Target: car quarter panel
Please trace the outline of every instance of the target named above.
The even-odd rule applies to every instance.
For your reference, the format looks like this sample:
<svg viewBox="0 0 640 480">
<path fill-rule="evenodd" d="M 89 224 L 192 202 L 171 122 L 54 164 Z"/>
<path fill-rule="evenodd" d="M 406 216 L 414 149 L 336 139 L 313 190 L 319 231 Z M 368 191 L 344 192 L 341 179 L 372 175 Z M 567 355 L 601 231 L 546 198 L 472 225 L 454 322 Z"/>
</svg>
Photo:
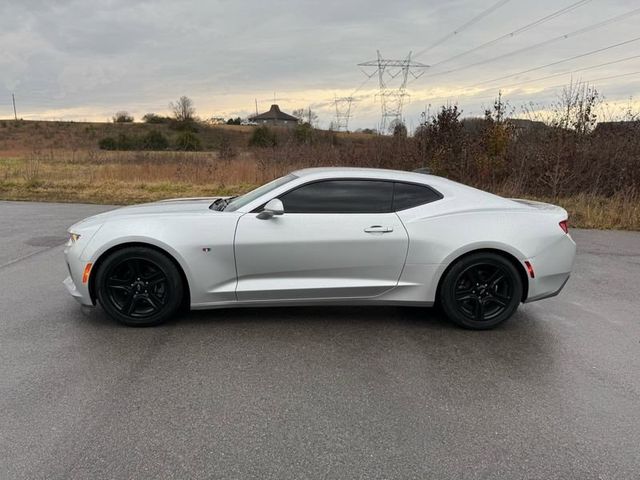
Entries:
<svg viewBox="0 0 640 480">
<path fill-rule="evenodd" d="M 533 259 L 567 237 L 557 225 L 546 215 L 524 209 L 477 208 L 472 210 L 447 212 L 446 200 L 412 209 L 398 213 L 409 234 L 410 241 L 406 264 L 395 295 L 405 295 L 409 298 L 420 296 L 428 301 L 435 301 L 438 283 L 445 270 L 454 260 L 467 253 L 483 249 L 493 249 L 507 252 L 521 263 L 530 258 L 535 267 L 540 263 L 541 272 L 548 273 L 555 268 L 547 264 L 546 257 L 540 257 L 541 262 Z M 535 280 L 529 279 L 529 287 L 535 287 Z M 567 252 L 569 262 L 574 261 L 571 252 Z M 559 269 L 563 272 L 568 271 L 562 264 Z"/>
<path fill-rule="evenodd" d="M 101 228 L 82 253 L 83 262 L 95 262 L 111 248 L 130 243 L 148 244 L 165 251 L 175 259 L 183 270 L 189 284 L 192 307 L 205 303 L 216 302 L 235 301 L 236 274 L 233 242 L 238 215 L 207 211 L 200 213 L 193 213 L 177 215 L 148 214 L 141 218 L 130 217 L 114 218 L 109 220 L 108 228 Z"/>
</svg>

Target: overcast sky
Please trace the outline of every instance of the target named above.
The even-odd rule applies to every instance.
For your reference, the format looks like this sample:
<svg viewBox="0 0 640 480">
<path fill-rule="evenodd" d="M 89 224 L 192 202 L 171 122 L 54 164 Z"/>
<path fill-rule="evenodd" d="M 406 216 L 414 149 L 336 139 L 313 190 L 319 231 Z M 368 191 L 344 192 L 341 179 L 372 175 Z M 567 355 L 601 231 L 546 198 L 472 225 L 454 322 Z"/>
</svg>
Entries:
<svg viewBox="0 0 640 480">
<path fill-rule="evenodd" d="M 333 97 L 350 95 L 367 78 L 357 64 L 375 58 L 377 48 L 385 58 L 405 58 L 409 51 L 421 52 L 492 6 L 498 0 L 320 0 L 217 0 L 156 1 L 118 0 L 0 0 L 0 118 L 12 118 L 11 93 L 15 92 L 19 118 L 34 119 L 107 120 L 116 110 L 127 110 L 139 119 L 146 112 L 166 113 L 168 103 L 183 94 L 193 98 L 200 118 L 255 114 L 255 98 L 262 112 L 276 99 L 284 111 L 310 106 L 318 111 L 324 127 L 333 119 Z M 578 0 L 505 0 L 493 12 L 414 59 L 434 66 L 408 85 L 407 124 L 415 127 L 426 104 L 458 103 L 467 115 L 479 115 L 501 87 L 513 107 L 530 102 L 547 106 L 572 76 L 568 73 L 543 80 L 536 79 L 640 55 L 640 0 L 590 0 L 564 15 L 450 61 L 445 60 L 509 33 L 574 3 Z M 592 80 L 611 103 L 619 105 L 640 94 L 640 58 L 633 58 L 573 74 L 573 78 Z M 373 77 L 356 94 L 351 127 L 376 127 L 380 113 L 377 77 Z M 486 61 L 595 24 L 620 15 L 625 17 L 608 25 L 493 61 Z M 493 79 L 628 41 L 625 45 L 507 79 L 478 84 Z M 636 15 L 624 15 L 637 9 Z"/>
</svg>

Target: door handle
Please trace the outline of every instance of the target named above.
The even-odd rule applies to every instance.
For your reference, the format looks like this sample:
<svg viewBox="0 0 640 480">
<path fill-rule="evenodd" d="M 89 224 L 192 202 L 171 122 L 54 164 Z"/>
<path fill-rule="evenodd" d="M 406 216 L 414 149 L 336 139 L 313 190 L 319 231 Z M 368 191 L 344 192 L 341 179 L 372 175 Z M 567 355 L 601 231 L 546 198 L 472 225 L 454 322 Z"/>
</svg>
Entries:
<svg viewBox="0 0 640 480">
<path fill-rule="evenodd" d="M 393 232 L 393 228 L 391 227 L 385 227 L 378 225 L 373 225 L 375 226 L 368 227 L 364 229 L 364 232 L 369 233 L 388 233 Z"/>
</svg>

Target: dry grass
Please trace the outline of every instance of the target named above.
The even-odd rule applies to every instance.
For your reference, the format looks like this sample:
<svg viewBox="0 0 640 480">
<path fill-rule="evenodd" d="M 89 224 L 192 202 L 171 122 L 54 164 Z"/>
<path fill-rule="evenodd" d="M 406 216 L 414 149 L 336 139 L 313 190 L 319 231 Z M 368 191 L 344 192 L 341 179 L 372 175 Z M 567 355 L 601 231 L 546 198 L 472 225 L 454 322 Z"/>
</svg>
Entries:
<svg viewBox="0 0 640 480">
<path fill-rule="evenodd" d="M 606 229 L 640 230 L 640 198 L 636 195 L 629 195 L 622 193 L 609 197 L 584 194 L 580 194 L 567 198 L 559 199 L 555 202 L 563 206 L 570 213 L 570 225 L 583 228 Z"/>
<path fill-rule="evenodd" d="M 46 152 L 35 152 L 22 156 L 3 156 L 0 152 L 0 199 L 124 204 L 183 196 L 208 196 L 222 194 L 239 194 L 270 177 L 269 171 L 257 171 L 255 162 L 242 156 L 234 160 L 233 168 L 226 162 L 219 162 L 215 153 L 155 152 L 113 152 L 91 151 L 74 152 L 50 150 Z"/>
<path fill-rule="evenodd" d="M 122 152 L 47 150 L 21 154 L 17 152 L 0 152 L 0 198 L 7 200 L 21 200 L 121 204 L 137 203 L 175 197 L 227 195 L 239 194 L 294 169 L 306 166 L 304 162 L 269 162 L 255 156 L 251 151 L 244 151 L 231 161 L 221 161 L 214 152 L 187 153 L 183 152 Z M 634 193 L 620 193 L 610 197 L 582 193 L 558 198 L 524 196 L 561 205 L 569 211 L 572 226 L 587 228 L 640 230 L 640 198 Z M 508 196 L 523 196 L 512 189 L 498 189 L 498 193 Z"/>
<path fill-rule="evenodd" d="M 436 174 L 510 197 L 526 197 L 562 205 L 570 211 L 572 225 L 593 228 L 640 229 L 640 122 L 622 127 L 612 125 L 582 135 L 571 129 L 534 126 L 515 126 L 497 116 L 461 125 L 456 108 L 444 107 L 441 112 L 418 130 L 414 137 L 389 137 L 320 131 L 273 129 L 278 146 L 266 148 L 249 147 L 252 127 L 198 125 L 198 135 L 205 151 L 192 153 L 173 151 L 106 151 L 97 149 L 100 138 L 122 135 L 137 137 L 157 130 L 171 139 L 178 133 L 165 125 L 53 122 L 19 122 L 0 121 L 0 199 L 8 199 L 124 204 L 184 196 L 206 196 L 241 193 L 295 169 L 313 166 L 345 166 L 391 168 L 410 170 L 426 166 Z"/>
</svg>

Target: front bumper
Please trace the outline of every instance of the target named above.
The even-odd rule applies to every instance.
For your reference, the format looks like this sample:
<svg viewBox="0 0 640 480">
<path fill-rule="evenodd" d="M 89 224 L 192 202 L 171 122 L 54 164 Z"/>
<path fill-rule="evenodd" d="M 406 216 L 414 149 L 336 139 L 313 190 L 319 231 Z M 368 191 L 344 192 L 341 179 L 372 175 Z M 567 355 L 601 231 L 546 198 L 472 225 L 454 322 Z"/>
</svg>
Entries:
<svg viewBox="0 0 640 480">
<path fill-rule="evenodd" d="M 87 290 L 87 293 L 83 295 L 79 289 L 76 286 L 71 276 L 68 276 L 63 282 L 63 283 L 70 295 L 82 305 L 89 306 L 93 306 L 93 302 L 91 300 L 90 296 Z"/>
<path fill-rule="evenodd" d="M 89 290 L 88 283 L 82 283 L 82 277 L 86 262 L 82 261 L 74 245 L 66 246 L 64 253 L 69 273 L 69 275 L 63 282 L 63 283 L 67 290 L 80 304 L 88 306 L 94 306 Z"/>
</svg>

